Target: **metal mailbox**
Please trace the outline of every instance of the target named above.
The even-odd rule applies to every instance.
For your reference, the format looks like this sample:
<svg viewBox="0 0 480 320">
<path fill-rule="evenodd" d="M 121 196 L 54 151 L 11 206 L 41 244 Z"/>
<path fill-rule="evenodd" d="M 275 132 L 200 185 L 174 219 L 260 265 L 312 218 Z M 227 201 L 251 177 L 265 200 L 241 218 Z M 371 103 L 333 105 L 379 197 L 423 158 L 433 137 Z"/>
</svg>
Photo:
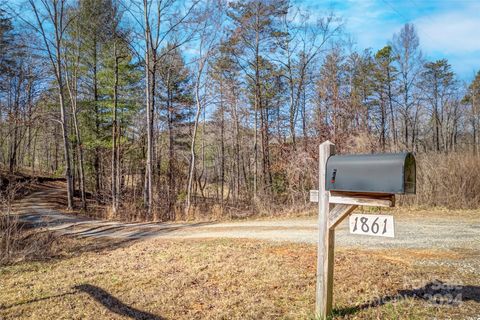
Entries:
<svg viewBox="0 0 480 320">
<path fill-rule="evenodd" d="M 326 167 L 326 190 L 335 191 L 370 193 L 403 194 L 414 194 L 416 190 L 416 166 L 415 159 L 412 153 L 393 153 L 389 154 L 346 155 L 334 155 L 329 157 Z"/>
</svg>

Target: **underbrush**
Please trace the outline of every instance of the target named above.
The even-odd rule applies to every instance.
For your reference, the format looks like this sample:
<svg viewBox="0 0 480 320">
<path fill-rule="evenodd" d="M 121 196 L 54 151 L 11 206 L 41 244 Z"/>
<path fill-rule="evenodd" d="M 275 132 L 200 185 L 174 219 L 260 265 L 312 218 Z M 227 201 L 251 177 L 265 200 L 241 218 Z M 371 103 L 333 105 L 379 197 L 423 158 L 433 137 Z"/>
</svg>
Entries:
<svg viewBox="0 0 480 320">
<path fill-rule="evenodd" d="M 117 220 L 130 222 L 153 221 L 212 221 L 231 220 L 262 217 L 282 217 L 316 215 L 317 207 L 315 203 L 310 203 L 308 195 L 309 189 L 317 189 L 317 161 L 302 154 L 290 160 L 288 167 L 282 168 L 284 175 L 276 174 L 274 181 L 275 190 L 260 192 L 255 201 L 245 194 L 236 200 L 227 196 L 222 206 L 218 194 L 210 192 L 206 197 L 194 195 L 190 212 L 186 212 L 184 199 L 179 197 L 170 210 L 167 207 L 167 201 L 161 192 L 155 192 L 154 206 L 151 214 L 148 215 L 140 192 L 126 188 L 122 191 L 120 208 L 114 213 L 111 209 L 108 189 L 101 194 L 87 196 L 88 210 L 76 212 L 97 219 Z M 417 165 L 416 195 L 397 196 L 397 207 L 403 210 L 432 209 L 439 210 L 444 208 L 448 210 L 459 209 L 478 209 L 480 205 L 480 157 L 467 152 L 449 153 L 426 153 L 416 155 Z M 39 184 L 23 177 L 17 178 L 0 178 L 0 198 L 15 188 L 15 198 L 22 197 L 38 188 Z M 64 188 L 57 182 L 57 187 Z M 8 239 L 10 230 L 5 235 Z M 6 191 L 6 180 L 9 186 Z M 75 204 L 79 205 L 78 197 Z M 4 200 L 1 207 L 5 207 Z M 215 184 L 211 188 L 216 189 Z M 61 203 L 59 208 L 64 207 Z"/>
<path fill-rule="evenodd" d="M 14 227 L 13 224 L 10 224 L 10 229 L 15 231 L 7 233 L 2 222 L 0 233 L 0 251 L 2 254 L 0 257 L 0 266 L 7 265 L 20 262 L 39 261 L 47 260 L 55 257 L 58 253 L 59 248 L 54 245 L 58 238 L 58 237 L 51 232 L 32 230 L 25 230 L 18 226 Z"/>
<path fill-rule="evenodd" d="M 28 226 L 20 222 L 17 215 L 12 213 L 12 205 L 15 199 L 30 189 L 31 185 L 31 181 L 9 181 L 9 183 L 3 185 L 3 188 L 0 192 L 0 266 L 21 261 L 28 261 L 45 259 L 53 255 L 52 246 L 56 238 L 51 232 L 43 232 L 36 229 L 29 229 Z"/>
<path fill-rule="evenodd" d="M 470 153 L 453 153 L 449 154 L 437 153 L 431 153 L 427 154 L 421 154 L 416 156 L 417 168 L 416 195 L 402 196 L 398 198 L 400 206 L 433 207 L 444 207 L 450 209 L 476 209 L 480 207 L 480 157 L 474 155 Z"/>
</svg>

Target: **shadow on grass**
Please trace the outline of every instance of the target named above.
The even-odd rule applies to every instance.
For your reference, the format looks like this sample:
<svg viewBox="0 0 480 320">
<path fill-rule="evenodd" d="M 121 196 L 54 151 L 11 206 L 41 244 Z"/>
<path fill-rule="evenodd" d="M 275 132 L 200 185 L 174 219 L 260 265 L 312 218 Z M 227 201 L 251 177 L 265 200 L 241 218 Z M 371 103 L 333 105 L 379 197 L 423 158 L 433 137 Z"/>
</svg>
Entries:
<svg viewBox="0 0 480 320">
<path fill-rule="evenodd" d="M 87 284 L 84 284 L 73 287 L 77 290 L 88 294 L 98 302 L 100 303 L 110 311 L 119 315 L 128 317 L 133 319 L 144 320 L 162 320 L 167 319 L 147 312 L 145 312 L 137 309 L 127 305 L 101 288 L 93 285 Z"/>
<path fill-rule="evenodd" d="M 78 293 L 75 291 L 71 291 L 73 292 L 68 292 L 56 295 L 49 296 L 25 301 L 21 302 L 3 306 L 4 305 L 0 305 L 0 310 L 3 310 L 18 306 L 24 305 L 27 304 L 39 302 L 56 298 L 60 298 L 68 295 L 72 295 Z"/>
<path fill-rule="evenodd" d="M 473 301 L 480 303 L 480 286 L 462 285 L 457 285 L 447 284 L 439 280 L 435 280 L 420 288 L 405 290 L 399 290 L 396 295 L 385 296 L 366 303 L 361 305 L 342 308 L 337 308 L 333 310 L 333 316 L 342 316 L 351 315 L 363 310 L 381 306 L 391 302 L 395 302 L 407 299 L 422 300 L 437 305 L 457 306 L 466 301 Z"/>
<path fill-rule="evenodd" d="M 97 253 L 115 250 L 121 248 L 125 248 L 135 244 L 139 240 L 131 239 L 108 239 L 110 238 L 102 239 L 93 238 L 89 239 L 76 239 L 76 237 L 71 235 L 65 235 L 61 236 L 73 242 L 72 246 L 69 246 L 66 253 L 54 258 L 68 258 L 72 256 L 77 256 L 84 253 L 92 252 Z"/>
<path fill-rule="evenodd" d="M 18 222 L 20 234 L 19 232 L 17 244 L 18 252 L 14 255 L 22 258 L 5 261 L 0 260 L 0 266 L 9 265 L 11 262 L 17 260 L 13 264 L 36 261 L 49 261 L 69 258 L 77 256 L 83 253 L 92 252 L 96 253 L 110 251 L 131 246 L 142 240 L 165 236 L 172 232 L 192 228 L 213 224 L 215 222 L 203 222 L 184 224 L 170 224 L 153 222 L 147 223 L 135 223 L 114 225 L 104 224 L 100 221 L 99 223 L 90 225 L 85 229 L 77 231 L 72 231 L 62 234 L 61 232 L 72 227 L 68 225 L 64 228 L 59 228 L 55 230 L 49 230 L 37 225 Z M 45 226 L 54 225 L 55 221 L 48 221 Z"/>
</svg>

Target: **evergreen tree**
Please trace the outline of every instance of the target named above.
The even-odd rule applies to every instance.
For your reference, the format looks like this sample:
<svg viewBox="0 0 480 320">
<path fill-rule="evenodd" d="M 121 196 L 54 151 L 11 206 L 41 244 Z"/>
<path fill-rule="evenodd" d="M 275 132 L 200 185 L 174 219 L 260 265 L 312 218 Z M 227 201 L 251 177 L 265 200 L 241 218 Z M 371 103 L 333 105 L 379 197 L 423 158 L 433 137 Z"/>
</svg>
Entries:
<svg viewBox="0 0 480 320">
<path fill-rule="evenodd" d="M 11 20 L 6 15 L 5 11 L 0 8 L 0 77 L 8 72 L 14 62 L 14 52 L 15 52 L 13 44 L 14 40 L 13 28 Z M 2 81 L 0 81 L 0 89 L 6 84 Z"/>
<path fill-rule="evenodd" d="M 397 70 L 394 64 L 395 58 L 393 54 L 391 46 L 386 46 L 375 53 L 374 86 L 374 90 L 376 93 L 376 104 L 379 110 L 380 126 L 380 143 L 382 150 L 385 150 L 387 133 L 389 131 L 392 139 L 393 146 L 393 150 L 397 150 L 397 138 L 396 117 L 394 104 L 395 86 L 395 82 L 397 78 Z M 390 126 L 388 124 L 390 118 Z M 386 129 L 389 127 L 390 130 Z"/>
<path fill-rule="evenodd" d="M 244 72 L 246 77 L 253 85 L 250 86 L 252 93 L 252 105 L 254 121 L 254 133 L 253 150 L 254 154 L 253 191 L 254 200 L 257 196 L 258 190 L 258 125 L 259 117 L 258 112 L 264 107 L 265 101 L 262 100 L 261 65 L 267 53 L 275 49 L 276 45 L 275 41 L 282 33 L 280 27 L 280 17 L 284 16 L 288 10 L 288 1 L 266 1 L 252 0 L 245 2 L 242 1 L 231 3 L 228 15 L 232 21 L 234 28 L 231 33 L 230 40 L 230 44 L 237 49 L 233 51 L 237 62 Z M 266 150 L 267 149 L 263 148 L 262 157 L 262 162 L 266 163 L 267 159 Z M 261 122 L 262 130 L 265 130 L 265 124 Z M 265 118 L 261 117 L 261 121 Z"/>
<path fill-rule="evenodd" d="M 429 109 L 431 117 L 432 133 L 432 141 L 435 151 L 445 150 L 448 146 L 447 137 L 447 122 L 450 115 L 447 110 L 450 106 L 451 100 L 453 97 L 453 92 L 455 89 L 455 81 L 453 72 L 451 71 L 451 67 L 446 59 L 443 59 L 432 62 L 427 62 L 424 66 L 421 76 L 422 76 L 421 84 L 428 109 Z"/>
</svg>

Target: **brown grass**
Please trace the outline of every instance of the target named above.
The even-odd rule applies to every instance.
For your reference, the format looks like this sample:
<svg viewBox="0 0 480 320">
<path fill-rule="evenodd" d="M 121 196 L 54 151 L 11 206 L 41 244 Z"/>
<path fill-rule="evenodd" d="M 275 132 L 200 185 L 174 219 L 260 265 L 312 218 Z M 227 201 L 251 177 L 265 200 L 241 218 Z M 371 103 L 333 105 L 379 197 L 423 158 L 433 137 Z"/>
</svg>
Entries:
<svg viewBox="0 0 480 320">
<path fill-rule="evenodd" d="M 148 319 L 312 319 L 314 306 L 316 250 L 312 245 L 271 243 L 242 240 L 201 240 L 124 242 L 62 238 L 56 245 L 62 249 L 48 261 L 23 263 L 0 268 L 0 319 L 121 319 L 125 318 Z M 480 301 L 466 301 L 459 306 L 436 306 L 421 299 L 413 298 L 412 284 L 435 279 L 446 281 L 452 279 L 459 284 L 480 286 L 476 273 L 461 272 L 448 264 L 470 256 L 474 253 L 433 252 L 418 250 L 386 251 L 339 250 L 336 255 L 335 288 L 335 319 L 386 319 L 463 318 L 480 314 Z M 408 298 L 395 302 L 378 298 L 393 297 L 400 292 Z M 443 262 L 433 269 L 427 262 Z M 474 291 L 476 299 L 480 299 L 480 291 Z"/>
</svg>

